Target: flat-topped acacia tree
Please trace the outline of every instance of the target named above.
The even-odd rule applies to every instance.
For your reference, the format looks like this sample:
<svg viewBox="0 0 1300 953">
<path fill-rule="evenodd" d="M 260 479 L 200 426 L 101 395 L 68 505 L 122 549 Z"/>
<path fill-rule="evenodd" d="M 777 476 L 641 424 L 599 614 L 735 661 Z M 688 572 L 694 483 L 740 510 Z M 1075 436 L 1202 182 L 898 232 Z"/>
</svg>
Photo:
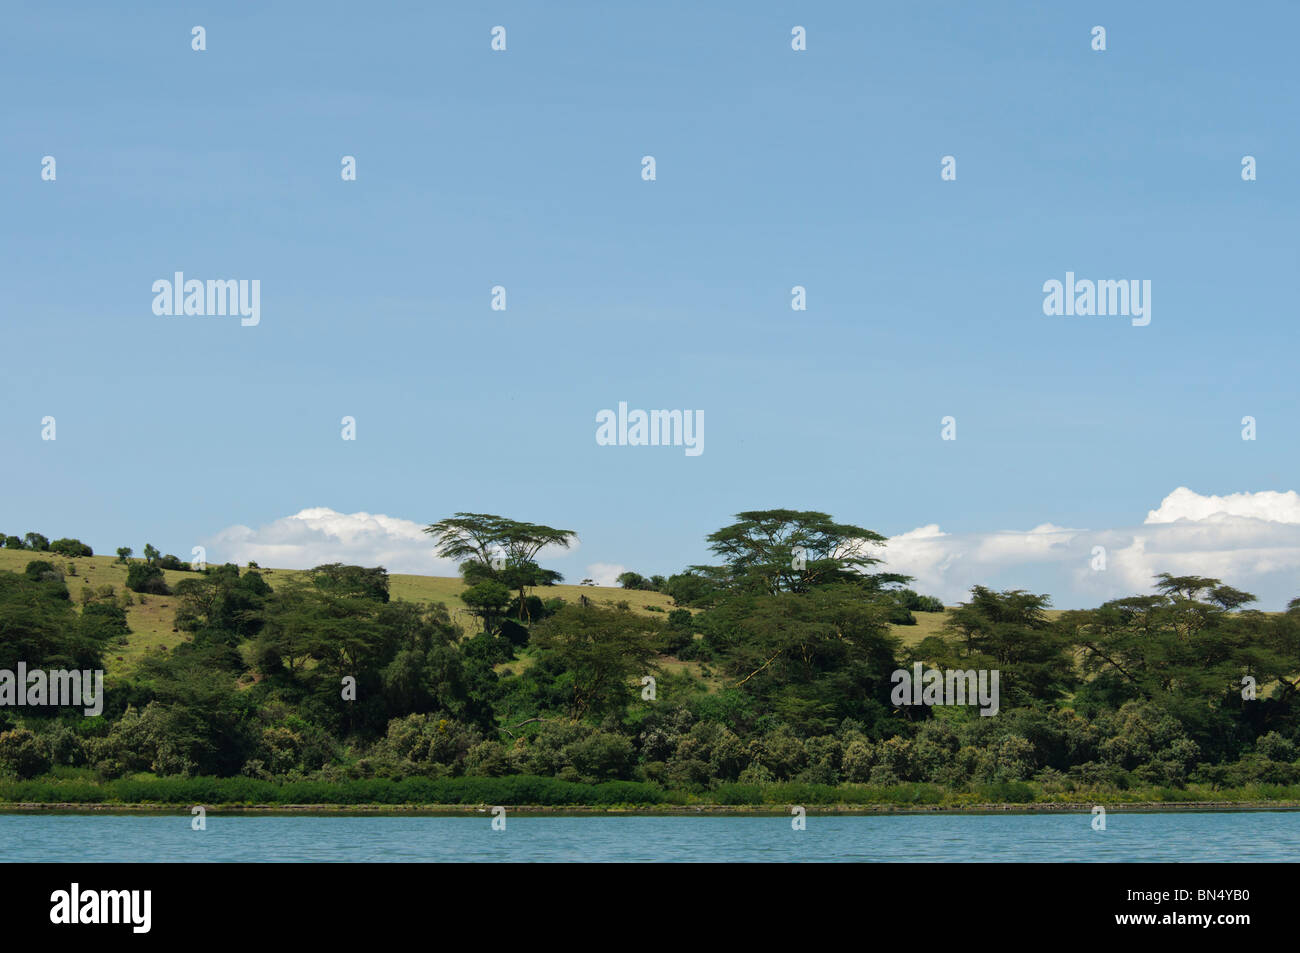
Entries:
<svg viewBox="0 0 1300 953">
<path fill-rule="evenodd" d="M 423 531 L 435 538 L 438 556 L 459 561 L 462 574 L 469 582 L 490 579 L 501 582 L 518 591 L 520 618 L 526 618 L 526 591 L 529 586 L 552 584 L 563 579 L 559 573 L 541 568 L 535 560 L 541 549 L 549 545 L 567 549 L 578 536 L 575 532 L 494 515 L 459 512 L 452 517 L 427 526 Z"/>
<path fill-rule="evenodd" d="M 707 536 L 711 551 L 725 559 L 727 575 L 737 583 L 774 595 L 784 592 L 803 593 L 820 586 L 840 582 L 853 582 L 877 589 L 885 585 L 910 581 L 910 577 L 889 573 L 867 573 L 868 568 L 882 561 L 874 552 L 887 541 L 884 536 L 862 527 L 836 522 L 827 514 L 815 511 L 773 510 L 739 512 L 736 522 Z"/>
</svg>

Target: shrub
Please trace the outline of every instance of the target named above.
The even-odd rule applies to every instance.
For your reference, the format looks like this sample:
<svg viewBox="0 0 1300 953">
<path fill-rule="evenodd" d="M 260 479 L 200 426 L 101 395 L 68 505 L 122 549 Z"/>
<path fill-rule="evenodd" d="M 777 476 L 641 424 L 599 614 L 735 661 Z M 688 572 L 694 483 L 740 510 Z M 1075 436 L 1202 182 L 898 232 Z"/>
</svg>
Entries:
<svg viewBox="0 0 1300 953">
<path fill-rule="evenodd" d="M 0 771 L 24 781 L 44 774 L 50 770 L 52 763 L 48 753 L 36 735 L 28 729 L 18 728 L 0 734 Z"/>
<path fill-rule="evenodd" d="M 49 544 L 49 550 L 54 553 L 70 557 L 86 557 L 93 556 L 93 549 L 79 540 L 70 538 L 60 538 Z"/>
<path fill-rule="evenodd" d="M 154 565 L 140 562 L 130 563 L 126 584 L 127 588 L 142 594 L 170 595 L 170 591 L 166 583 L 162 570 Z"/>
<path fill-rule="evenodd" d="M 44 552 L 50 550 L 50 544 L 48 539 L 41 533 L 30 532 L 24 535 L 23 544 L 23 548 L 35 551 L 40 551 Z"/>
<path fill-rule="evenodd" d="M 1256 743 L 1256 752 L 1263 757 L 1276 762 L 1290 762 L 1296 760 L 1296 748 L 1293 742 L 1275 731 L 1271 731 L 1259 738 Z"/>
<path fill-rule="evenodd" d="M 27 578 L 37 582 L 63 582 L 64 574 L 51 563 L 44 560 L 32 560 L 27 563 L 24 572 Z"/>
<path fill-rule="evenodd" d="M 1028 784 L 1017 781 L 1007 781 L 979 786 L 976 790 L 977 795 L 984 801 L 990 803 L 1031 803 L 1035 798 L 1034 789 Z"/>
</svg>

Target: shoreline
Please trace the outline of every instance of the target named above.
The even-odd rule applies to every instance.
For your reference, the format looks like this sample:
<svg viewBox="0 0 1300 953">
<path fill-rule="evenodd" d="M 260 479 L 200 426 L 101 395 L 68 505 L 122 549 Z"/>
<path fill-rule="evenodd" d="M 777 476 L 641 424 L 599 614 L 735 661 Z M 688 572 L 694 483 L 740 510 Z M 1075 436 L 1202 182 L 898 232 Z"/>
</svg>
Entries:
<svg viewBox="0 0 1300 953">
<path fill-rule="evenodd" d="M 506 805 L 507 812 L 514 815 L 543 817 L 628 816 L 665 817 L 788 817 L 791 806 L 698 804 L 694 805 L 603 806 L 585 805 L 546 806 L 538 805 Z M 493 805 L 398 805 L 384 804 L 340 805 L 318 804 L 286 805 L 204 804 L 205 811 L 210 814 L 268 816 L 419 816 L 474 817 L 489 815 Z M 825 816 L 1044 814 L 1076 813 L 1089 815 L 1097 802 L 1058 802 L 1033 804 L 1001 803 L 958 805 L 805 805 L 806 814 Z M 141 815 L 190 815 L 190 805 L 165 805 L 148 803 L 94 804 L 68 802 L 0 802 L 0 814 Z M 1203 813 L 1300 811 L 1300 801 L 1252 802 L 1200 801 L 1192 802 L 1132 802 L 1103 805 L 1108 813 Z"/>
</svg>

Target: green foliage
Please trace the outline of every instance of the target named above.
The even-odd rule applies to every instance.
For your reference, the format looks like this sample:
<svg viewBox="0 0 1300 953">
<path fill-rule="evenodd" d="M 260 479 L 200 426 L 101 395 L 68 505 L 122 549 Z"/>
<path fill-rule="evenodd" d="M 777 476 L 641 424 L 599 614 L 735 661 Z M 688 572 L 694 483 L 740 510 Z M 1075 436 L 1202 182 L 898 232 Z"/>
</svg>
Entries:
<svg viewBox="0 0 1300 953">
<path fill-rule="evenodd" d="M 129 564 L 126 585 L 128 589 L 138 593 L 164 595 L 170 594 L 170 590 L 166 583 L 162 570 L 156 566 L 146 562 L 134 562 Z"/>
<path fill-rule="evenodd" d="M 40 745 L 36 735 L 28 729 L 20 728 L 0 733 L 0 774 L 23 780 L 31 779 L 47 772 L 51 766 L 51 762 L 44 748 Z"/>
<path fill-rule="evenodd" d="M 23 548 L 28 550 L 44 552 L 50 551 L 50 544 L 48 538 L 39 533 L 33 532 L 27 532 L 23 539 Z"/>
<path fill-rule="evenodd" d="M 79 540 L 70 538 L 60 538 L 49 544 L 49 551 L 69 557 L 86 557 L 93 556 L 93 549 Z"/>
<path fill-rule="evenodd" d="M 461 592 L 460 599 L 481 620 L 483 628 L 488 631 L 494 631 L 500 623 L 511 600 L 510 589 L 502 583 L 492 579 L 485 579 Z"/>
<path fill-rule="evenodd" d="M 738 513 L 736 522 L 708 536 L 711 550 L 724 559 L 726 572 L 736 589 L 771 595 L 807 592 L 819 586 L 861 582 L 876 589 L 885 582 L 906 581 L 906 577 L 891 574 L 867 575 L 865 570 L 881 561 L 874 551 L 885 542 L 885 537 L 859 526 L 835 522 L 827 513 L 776 509 Z"/>
<path fill-rule="evenodd" d="M 541 659 L 566 675 L 567 712 L 573 719 L 625 710 L 632 694 L 629 684 L 633 678 L 652 673 L 655 668 L 653 661 L 662 646 L 662 623 L 627 611 L 588 607 L 566 607 L 533 629 L 531 642 L 540 650 Z"/>
<path fill-rule="evenodd" d="M 460 562 L 465 581 L 471 586 L 486 580 L 495 580 L 518 593 L 518 619 L 527 622 L 533 619 L 526 601 L 527 588 L 555 584 L 562 580 L 560 573 L 544 569 L 535 561 L 538 554 L 546 545 L 567 549 L 577 537 L 575 532 L 493 515 L 462 512 L 425 528 L 424 532 L 435 538 L 438 555 Z"/>
<path fill-rule="evenodd" d="M 1300 783 L 1300 598 L 1278 615 L 1251 610 L 1252 596 L 1210 577 L 1161 575 L 1153 591 L 1049 619 L 1047 596 L 976 586 L 937 633 L 903 648 L 890 627 L 943 607 L 888 574 L 873 574 L 875 534 L 812 511 L 750 511 L 709 539 L 725 564 L 652 579 L 628 572 L 620 581 L 628 589 L 661 588 L 679 607 L 661 614 L 539 598 L 528 591 L 557 577 L 535 562 L 541 546 L 571 539 L 571 532 L 479 514 L 462 514 L 429 528 L 447 553 L 457 554 L 467 586 L 460 598 L 483 624 L 463 633 L 443 606 L 392 599 L 386 569 L 330 563 L 285 579 L 230 564 L 188 574 L 176 584 L 174 625 L 184 642 L 146 654 L 125 677 L 110 677 L 103 718 L 87 719 L 59 709 L 0 708 L 0 797 L 210 803 L 678 803 L 693 800 L 768 808 L 785 803 L 836 804 L 1024 803 L 1043 799 L 1280 797 Z M 58 563 L 34 558 L 21 573 L 0 572 L 0 668 L 101 668 L 106 653 L 129 635 L 127 614 L 112 586 L 84 586 L 74 606 Z M 915 661 L 930 669 L 994 669 L 1000 673 L 999 713 L 989 719 L 964 706 L 894 707 L 890 675 Z M 163 570 L 180 561 L 147 545 L 143 562 L 127 562 L 128 591 L 167 594 Z M 49 550 L 78 559 L 78 540 L 60 539 Z M 1243 698 L 1243 683 L 1256 684 L 1259 697 Z M 653 675 L 658 695 L 641 692 Z"/>
<path fill-rule="evenodd" d="M 32 561 L 23 575 L 0 571 L 0 670 L 15 671 L 19 662 L 24 662 L 31 669 L 93 669 L 101 666 L 104 645 L 111 636 L 122 632 L 111 623 L 100 625 L 103 616 L 93 615 L 89 620 L 75 612 L 64 584 L 47 562 Z"/>
<path fill-rule="evenodd" d="M 242 575 L 233 563 L 210 569 L 196 578 L 182 580 L 175 588 L 178 599 L 174 623 L 179 630 L 194 634 L 196 642 L 211 640 L 233 645 L 258 634 L 265 623 L 265 600 L 272 590 L 259 573 L 249 570 Z M 161 571 L 153 567 L 148 567 L 160 575 Z M 142 564 L 132 564 L 132 569 Z"/>
<path fill-rule="evenodd" d="M 730 596 L 701 616 L 706 642 L 734 686 L 756 697 L 780 719 L 805 730 L 823 730 L 849 717 L 875 718 L 889 695 L 890 674 L 896 667 L 897 640 L 890 635 L 883 609 L 864 598 L 858 586 L 843 585 L 821 587 L 803 595 L 741 594 Z"/>
<path fill-rule="evenodd" d="M 635 572 L 628 571 L 619 575 L 616 580 L 621 588 L 636 590 L 653 591 L 658 588 L 651 580 Z M 663 577 L 655 577 L 661 580 Z"/>
<path fill-rule="evenodd" d="M 311 572 L 311 583 L 319 590 L 339 596 L 372 599 L 385 604 L 390 600 L 388 573 L 383 567 L 368 568 L 334 563 L 315 567 Z"/>
<path fill-rule="evenodd" d="M 685 607 L 708 607 L 725 588 L 725 573 L 704 567 L 698 570 L 692 570 L 670 576 L 662 590 L 671 597 L 675 605 Z"/>
<path fill-rule="evenodd" d="M 1069 640 L 1045 618 L 1044 611 L 1050 604 L 1048 597 L 1018 590 L 997 592 L 978 585 L 972 589 L 970 600 L 958 606 L 949 616 L 945 636 L 924 640 L 913 654 L 912 661 L 924 661 L 941 668 L 999 670 L 1002 709 L 1042 702 L 1056 702 L 1072 689 L 1077 681 Z"/>
</svg>

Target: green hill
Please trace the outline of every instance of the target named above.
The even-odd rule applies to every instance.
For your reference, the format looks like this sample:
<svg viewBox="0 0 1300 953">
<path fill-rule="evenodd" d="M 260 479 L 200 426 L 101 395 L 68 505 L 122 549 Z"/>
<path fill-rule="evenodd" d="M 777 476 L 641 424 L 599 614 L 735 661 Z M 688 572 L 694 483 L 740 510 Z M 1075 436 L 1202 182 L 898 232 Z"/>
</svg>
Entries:
<svg viewBox="0 0 1300 953">
<path fill-rule="evenodd" d="M 133 604 L 126 609 L 131 634 L 125 646 L 112 650 L 106 658 L 107 670 L 118 673 L 129 671 L 143 654 L 156 646 L 172 647 L 188 637 L 173 627 L 176 597 L 132 593 Z M 128 569 L 113 556 L 69 558 L 50 553 L 0 549 L 0 569 L 21 573 L 31 560 L 44 559 L 65 572 L 69 592 L 79 608 L 81 588 L 111 585 L 119 592 L 124 591 Z M 392 598 L 421 603 L 444 603 L 458 624 L 468 629 L 474 624 L 458 594 L 465 588 L 460 578 L 391 573 L 390 590 Z M 576 603 L 582 595 L 602 605 L 626 601 L 634 611 L 652 612 L 651 606 L 666 613 L 674 607 L 671 599 L 663 593 L 612 587 L 558 585 L 530 590 L 544 600 L 557 597 Z M 905 644 L 912 645 L 941 630 L 948 613 L 915 613 L 916 626 L 893 626 L 894 632 Z M 271 586 L 305 575 L 300 571 L 261 567 L 260 572 Z M 170 588 L 193 574 L 177 571 L 164 571 Z"/>
<path fill-rule="evenodd" d="M 131 632 L 126 645 L 110 651 L 106 657 L 107 671 L 120 673 L 129 670 L 144 653 L 157 646 L 171 647 L 186 639 L 187 635 L 173 628 L 176 597 L 132 593 L 133 604 L 127 607 L 127 619 Z M 101 556 L 70 558 L 51 553 L 0 549 L 0 569 L 21 573 L 31 560 L 46 560 L 62 571 L 73 601 L 79 607 L 81 589 L 112 585 L 120 594 L 125 588 L 128 568 L 113 556 Z M 458 595 L 465 588 L 460 578 L 396 574 L 390 574 L 390 593 L 393 598 L 420 603 L 445 603 L 457 623 L 466 628 L 474 625 Z M 672 608 L 672 600 L 662 593 L 607 587 L 559 585 L 551 587 L 538 587 L 530 591 L 544 600 L 557 597 L 576 603 L 583 594 L 595 602 L 614 604 L 625 600 L 634 611 L 650 612 L 649 605 L 667 611 Z M 303 575 L 301 571 L 261 568 L 260 572 L 272 587 Z M 179 571 L 164 571 L 168 586 L 172 587 L 193 574 Z"/>
</svg>

